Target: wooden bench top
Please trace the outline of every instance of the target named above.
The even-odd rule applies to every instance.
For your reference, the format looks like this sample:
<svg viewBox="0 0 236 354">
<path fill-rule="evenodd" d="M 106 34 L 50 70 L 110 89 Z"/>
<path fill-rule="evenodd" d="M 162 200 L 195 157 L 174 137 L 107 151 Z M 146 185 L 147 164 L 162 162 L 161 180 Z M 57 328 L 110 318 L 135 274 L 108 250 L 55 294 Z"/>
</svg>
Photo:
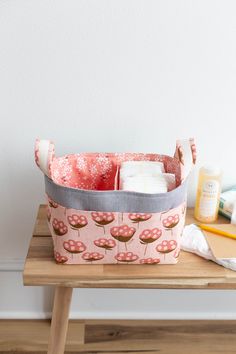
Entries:
<svg viewBox="0 0 236 354">
<path fill-rule="evenodd" d="M 106 265 L 60 265 L 55 263 L 53 256 L 53 246 L 46 218 L 46 209 L 44 205 L 40 205 L 33 234 L 31 239 L 23 273 L 24 285 L 53 285 L 69 287 L 88 288 L 142 288 L 191 289 L 195 288 L 204 289 L 236 289 L 236 272 L 224 268 L 210 261 L 205 260 L 193 254 L 181 251 L 179 262 L 175 265 L 126 265 L 122 264 Z M 194 223 L 193 210 L 189 209 L 187 213 L 186 224 Z M 218 222 L 223 223 L 227 222 L 226 218 L 220 217 Z"/>
</svg>

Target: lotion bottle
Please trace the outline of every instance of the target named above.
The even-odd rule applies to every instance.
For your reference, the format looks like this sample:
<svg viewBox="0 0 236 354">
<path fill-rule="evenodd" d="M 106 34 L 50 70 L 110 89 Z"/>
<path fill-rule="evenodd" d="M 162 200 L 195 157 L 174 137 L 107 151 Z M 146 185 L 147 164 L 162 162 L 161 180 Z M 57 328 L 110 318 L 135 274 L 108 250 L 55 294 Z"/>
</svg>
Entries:
<svg viewBox="0 0 236 354">
<path fill-rule="evenodd" d="M 218 214 L 220 196 L 221 188 L 221 179 L 222 175 L 221 171 L 218 167 L 210 166 L 203 166 L 199 171 L 198 183 L 196 201 L 194 215 L 198 221 L 206 223 L 210 223 L 216 221 Z"/>
</svg>

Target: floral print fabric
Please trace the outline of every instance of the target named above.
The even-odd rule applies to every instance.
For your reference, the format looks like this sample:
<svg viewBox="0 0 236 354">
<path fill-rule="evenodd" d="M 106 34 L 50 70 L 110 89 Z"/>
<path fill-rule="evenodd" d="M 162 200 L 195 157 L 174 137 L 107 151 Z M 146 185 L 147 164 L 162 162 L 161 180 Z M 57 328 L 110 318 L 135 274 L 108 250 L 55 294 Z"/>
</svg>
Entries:
<svg viewBox="0 0 236 354">
<path fill-rule="evenodd" d="M 48 198 L 47 216 L 51 233 L 53 238 L 54 248 L 54 256 L 57 263 L 64 264 L 110 264 L 114 263 L 119 264 L 173 264 L 177 262 L 180 246 L 180 239 L 184 225 L 186 208 L 185 203 L 176 208 L 160 213 L 125 213 L 111 212 L 81 211 L 73 209 L 67 209 Z"/>
</svg>

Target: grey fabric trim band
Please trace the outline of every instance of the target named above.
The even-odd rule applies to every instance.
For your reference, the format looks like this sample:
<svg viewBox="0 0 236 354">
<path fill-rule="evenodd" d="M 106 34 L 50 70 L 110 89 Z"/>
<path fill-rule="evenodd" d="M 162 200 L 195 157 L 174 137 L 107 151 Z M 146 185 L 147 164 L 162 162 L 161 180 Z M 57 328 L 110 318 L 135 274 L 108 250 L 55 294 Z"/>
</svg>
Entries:
<svg viewBox="0 0 236 354">
<path fill-rule="evenodd" d="M 180 186 L 170 192 L 158 194 L 151 194 L 123 191 L 100 191 L 84 190 L 61 186 L 55 183 L 45 175 L 45 190 L 49 197 L 59 204 L 65 207 L 79 210 L 113 212 L 129 212 L 152 213 L 165 211 L 176 207 L 186 200 L 187 188 L 187 181 L 183 182 Z"/>
</svg>

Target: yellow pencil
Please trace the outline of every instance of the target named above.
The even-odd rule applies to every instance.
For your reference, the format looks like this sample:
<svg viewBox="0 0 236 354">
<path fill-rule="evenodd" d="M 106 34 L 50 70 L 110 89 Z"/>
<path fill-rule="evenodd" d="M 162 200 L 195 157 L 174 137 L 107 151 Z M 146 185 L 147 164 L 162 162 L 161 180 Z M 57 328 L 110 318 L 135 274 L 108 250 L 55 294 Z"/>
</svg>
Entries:
<svg viewBox="0 0 236 354">
<path fill-rule="evenodd" d="M 202 223 L 197 223 L 196 225 L 203 230 L 211 232 L 215 234 L 227 237 L 234 239 L 236 239 L 236 234 L 233 234 L 229 232 L 221 230 L 218 229 L 209 225 L 201 224 Z"/>
</svg>

